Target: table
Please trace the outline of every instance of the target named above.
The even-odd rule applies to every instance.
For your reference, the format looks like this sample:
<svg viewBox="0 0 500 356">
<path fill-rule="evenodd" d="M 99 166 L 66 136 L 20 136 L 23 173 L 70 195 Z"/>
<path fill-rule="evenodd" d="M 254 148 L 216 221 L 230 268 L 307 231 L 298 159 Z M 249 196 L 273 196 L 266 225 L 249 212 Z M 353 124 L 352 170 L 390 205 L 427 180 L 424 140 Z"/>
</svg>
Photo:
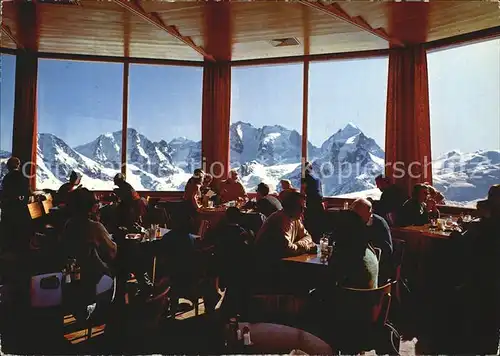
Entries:
<svg viewBox="0 0 500 356">
<path fill-rule="evenodd" d="M 400 234 L 418 234 L 419 236 L 423 236 L 431 238 L 446 239 L 450 237 L 452 232 L 449 230 L 443 231 L 431 228 L 429 223 L 425 225 L 419 226 L 396 227 L 392 227 L 391 230 L 393 233 Z"/>
<path fill-rule="evenodd" d="M 419 226 L 397 227 L 391 228 L 392 237 L 398 239 L 404 240 L 406 244 L 402 267 L 403 277 L 407 277 L 413 289 L 429 294 L 436 293 L 436 288 L 440 288 L 450 280 L 449 276 L 454 274 L 453 269 L 453 264 L 448 261 L 453 260 L 454 248 L 454 240 L 451 231 L 442 231 L 431 229 L 429 224 Z"/>
<path fill-rule="evenodd" d="M 246 326 L 250 329 L 250 334 L 252 345 L 243 350 L 244 353 L 251 354 L 288 354 L 293 350 L 300 350 L 310 355 L 332 355 L 333 353 L 331 348 L 326 342 L 315 336 L 303 330 L 283 325 L 267 323 L 239 323 L 240 330 Z"/>
<path fill-rule="evenodd" d="M 312 254 L 304 254 L 296 256 L 288 257 L 282 259 L 282 261 L 289 262 L 303 263 L 315 265 L 328 266 L 328 260 L 326 259 L 322 261 L 321 257 L 316 253 Z"/>
</svg>

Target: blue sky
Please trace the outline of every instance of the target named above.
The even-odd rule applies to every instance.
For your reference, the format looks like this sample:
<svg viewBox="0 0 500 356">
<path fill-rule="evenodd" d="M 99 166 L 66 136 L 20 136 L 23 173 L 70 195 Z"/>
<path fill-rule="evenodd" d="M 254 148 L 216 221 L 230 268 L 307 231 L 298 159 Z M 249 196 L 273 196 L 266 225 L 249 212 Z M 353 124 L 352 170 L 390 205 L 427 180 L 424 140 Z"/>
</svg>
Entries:
<svg viewBox="0 0 500 356">
<path fill-rule="evenodd" d="M 433 157 L 455 148 L 465 152 L 481 149 L 500 149 L 500 39 L 432 53 L 428 56 L 429 63 Z M 122 113 L 122 64 L 39 60 L 39 132 L 50 132 L 60 137 L 72 146 L 89 142 L 102 133 L 120 130 Z M 387 76 L 387 58 L 352 60 L 312 63 L 310 68 L 309 141 L 318 146 L 337 130 L 352 122 L 383 147 L 384 141 Z M 131 65 L 130 77 L 129 127 L 135 128 L 152 140 L 169 139 L 182 135 L 195 140 L 201 139 L 202 68 Z M 301 131 L 302 109 L 302 64 L 280 66 L 237 67 L 233 69 L 232 106 L 232 121 L 246 121 L 258 126 L 278 124 Z M 0 149 L 9 150 L 11 145 L 15 57 L 2 54 L 1 83 Z"/>
</svg>

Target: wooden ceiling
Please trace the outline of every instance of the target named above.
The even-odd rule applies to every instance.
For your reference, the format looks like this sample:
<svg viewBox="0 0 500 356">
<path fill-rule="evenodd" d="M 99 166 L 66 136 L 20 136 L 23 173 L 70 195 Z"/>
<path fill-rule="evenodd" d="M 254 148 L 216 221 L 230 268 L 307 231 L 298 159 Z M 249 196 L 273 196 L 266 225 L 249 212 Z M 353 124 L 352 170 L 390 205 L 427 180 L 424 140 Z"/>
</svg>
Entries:
<svg viewBox="0 0 500 356">
<path fill-rule="evenodd" d="M 160 59 L 186 60 L 221 59 L 243 60 L 261 58 L 268 58 L 385 49 L 395 45 L 427 42 L 500 26 L 500 9 L 498 3 L 486 1 L 455 1 L 447 0 L 424 2 L 349 1 L 333 3 L 329 1 L 318 2 L 313 6 L 299 2 L 278 1 L 230 2 L 181 2 L 116 0 L 112 1 L 79 0 L 79 5 L 65 5 L 36 2 L 27 5 L 35 8 L 33 16 L 26 18 L 26 3 L 22 0 L 10 0 L 3 3 L 2 41 L 1 46 L 5 48 L 16 48 L 16 43 L 4 34 L 9 30 L 20 45 L 41 52 Z M 272 47 L 271 39 L 296 38 L 300 44 L 294 46 Z M 31 38 L 25 33 L 26 23 L 35 21 Z M 137 11 L 130 11 L 130 5 Z"/>
</svg>

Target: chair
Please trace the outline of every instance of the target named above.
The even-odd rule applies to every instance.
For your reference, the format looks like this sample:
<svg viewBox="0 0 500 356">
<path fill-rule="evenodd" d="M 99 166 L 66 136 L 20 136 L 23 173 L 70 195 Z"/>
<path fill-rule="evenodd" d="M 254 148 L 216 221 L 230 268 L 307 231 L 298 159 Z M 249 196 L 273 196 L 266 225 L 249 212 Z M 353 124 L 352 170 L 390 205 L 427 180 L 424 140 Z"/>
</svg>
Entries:
<svg viewBox="0 0 500 356">
<path fill-rule="evenodd" d="M 207 220 L 202 220 L 199 228 L 198 235 L 200 236 L 200 240 L 203 240 L 206 232 L 209 230 L 210 226 L 210 222 Z"/>
<path fill-rule="evenodd" d="M 33 276 L 31 278 L 30 296 L 31 298 L 31 306 L 35 308 L 44 308 L 60 306 L 62 303 L 62 275 L 61 271 L 56 273 L 50 273 Z"/>
<path fill-rule="evenodd" d="M 48 215 L 50 214 L 50 211 L 53 207 L 53 203 L 52 199 L 48 200 L 48 199 L 42 202 L 43 209 L 45 214 Z"/>
<path fill-rule="evenodd" d="M 398 301 L 401 302 L 401 294 L 400 292 L 401 288 L 401 284 L 405 282 L 402 279 L 402 273 L 401 273 L 404 256 L 406 241 L 399 239 L 393 239 L 393 256 L 394 272 L 393 279 L 396 283 L 395 288 L 395 295 Z"/>
<path fill-rule="evenodd" d="M 32 220 L 35 220 L 41 218 L 43 215 L 43 211 L 42 206 L 39 202 L 35 202 L 27 205 L 30 216 Z"/>
<path fill-rule="evenodd" d="M 335 294 L 335 304 L 333 307 L 334 312 L 332 320 L 334 327 L 334 346 L 344 352 L 353 354 L 368 350 L 376 349 L 377 354 L 398 354 L 400 338 L 399 334 L 395 328 L 389 323 L 388 318 L 391 302 L 391 294 L 392 288 L 395 282 L 390 282 L 383 286 L 375 289 L 359 289 L 342 287 L 337 290 Z"/>
<path fill-rule="evenodd" d="M 87 305 L 76 304 L 71 307 L 69 311 L 76 318 L 77 322 L 81 322 L 86 329 L 86 338 L 89 339 L 92 337 L 92 331 L 94 323 L 99 323 L 103 319 L 105 319 L 112 303 L 114 302 L 116 294 L 116 288 L 117 286 L 116 279 L 106 275 L 103 275 L 96 285 L 95 292 L 95 302 Z M 77 289 L 72 291 L 72 294 L 67 294 L 68 298 L 75 297 L 79 292 L 77 287 Z M 86 309 L 86 313 L 84 313 L 84 309 Z"/>
<path fill-rule="evenodd" d="M 150 226 L 152 224 L 157 224 L 165 228 L 167 227 L 168 220 L 168 216 L 164 208 L 157 206 L 149 206 L 145 218 L 146 226 Z"/>
</svg>

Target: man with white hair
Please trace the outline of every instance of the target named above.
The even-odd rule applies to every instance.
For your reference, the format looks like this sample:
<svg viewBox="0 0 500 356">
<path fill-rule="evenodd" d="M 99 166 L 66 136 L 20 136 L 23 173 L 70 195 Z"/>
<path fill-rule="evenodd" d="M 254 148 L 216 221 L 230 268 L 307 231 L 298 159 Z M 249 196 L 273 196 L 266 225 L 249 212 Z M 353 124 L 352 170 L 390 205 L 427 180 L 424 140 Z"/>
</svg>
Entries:
<svg viewBox="0 0 500 356">
<path fill-rule="evenodd" d="M 392 261 L 393 247 L 390 229 L 386 221 L 378 215 L 372 213 L 372 204 L 367 199 L 359 198 L 352 203 L 350 210 L 360 216 L 363 221 L 367 226 L 367 236 L 370 242 L 373 246 L 381 249 L 380 273 L 379 280 L 383 283 L 391 277 L 392 270 L 393 266 Z"/>
</svg>

